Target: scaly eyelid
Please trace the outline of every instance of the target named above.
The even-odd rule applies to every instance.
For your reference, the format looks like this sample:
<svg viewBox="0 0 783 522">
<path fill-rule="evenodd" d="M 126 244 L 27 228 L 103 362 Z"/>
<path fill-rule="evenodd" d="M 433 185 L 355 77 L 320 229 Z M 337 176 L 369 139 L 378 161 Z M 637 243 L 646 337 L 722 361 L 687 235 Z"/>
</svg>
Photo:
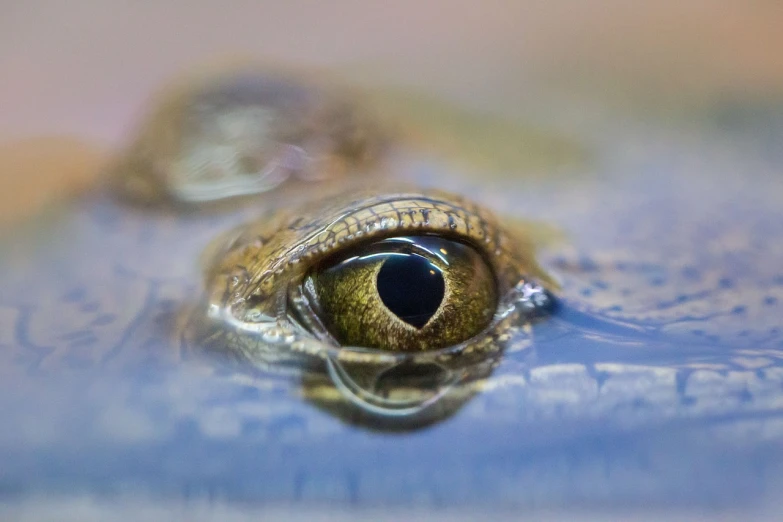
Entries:
<svg viewBox="0 0 783 522">
<path fill-rule="evenodd" d="M 405 235 L 435 235 L 453 239 L 471 245 L 482 255 L 495 276 L 499 298 L 506 302 L 505 296 L 530 276 L 541 281 L 550 280 L 536 263 L 532 252 L 527 251 L 527 244 L 503 230 L 488 213 L 479 207 L 458 197 L 434 192 L 410 192 L 381 195 L 355 195 L 314 208 L 307 208 L 304 214 L 295 211 L 234 229 L 212 243 L 203 256 L 208 298 L 212 304 L 231 310 L 237 320 L 248 320 L 259 314 L 285 320 L 287 296 L 291 287 L 300 284 L 310 269 L 331 255 L 364 243 L 370 243 Z M 433 261 L 439 257 L 439 252 L 431 251 Z"/>
<path fill-rule="evenodd" d="M 318 217 L 302 226 L 301 215 L 291 217 L 281 231 L 287 235 L 286 241 L 276 241 L 274 235 L 257 248 L 250 247 L 245 255 L 253 260 L 256 275 L 245 290 L 246 297 L 275 285 L 269 278 L 286 278 L 284 273 L 295 265 L 314 263 L 342 249 L 365 240 L 380 239 L 392 236 L 430 233 L 453 237 L 473 244 L 485 253 L 489 261 L 517 258 L 514 242 L 502 232 L 491 217 L 486 215 L 474 206 L 455 198 L 438 198 L 421 194 L 403 194 L 405 195 L 380 196 L 348 201 L 347 208 L 356 210 L 345 211 L 346 206 L 332 207 L 331 211 L 320 212 L 316 210 L 311 214 Z M 506 279 L 512 279 L 517 275 L 511 263 L 502 262 L 504 268 L 509 268 Z"/>
</svg>

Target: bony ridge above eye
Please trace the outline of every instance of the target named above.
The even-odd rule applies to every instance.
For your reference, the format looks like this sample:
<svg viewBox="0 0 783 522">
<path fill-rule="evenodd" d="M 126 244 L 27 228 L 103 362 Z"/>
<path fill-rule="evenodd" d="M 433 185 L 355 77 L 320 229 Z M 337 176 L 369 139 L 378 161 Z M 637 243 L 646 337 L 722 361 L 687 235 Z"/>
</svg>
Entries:
<svg viewBox="0 0 783 522">
<path fill-rule="evenodd" d="M 522 323 L 551 304 L 550 294 L 539 284 L 552 282 L 536 263 L 529 243 L 506 230 L 488 211 L 462 198 L 441 191 L 414 191 L 381 194 L 358 193 L 327 201 L 318 206 L 281 213 L 274 218 L 249 224 L 232 234 L 231 242 L 213 256 L 206 273 L 208 324 L 215 325 L 206 336 L 208 349 L 220 351 L 263 367 L 283 361 L 331 357 L 336 353 L 355 361 L 398 361 L 415 353 L 418 358 L 445 359 L 463 352 L 478 352 L 481 345 L 497 352 L 499 343 L 491 342 L 498 324 L 513 315 Z M 416 285 L 428 285 L 428 303 L 392 295 L 395 280 L 408 277 Z"/>
</svg>

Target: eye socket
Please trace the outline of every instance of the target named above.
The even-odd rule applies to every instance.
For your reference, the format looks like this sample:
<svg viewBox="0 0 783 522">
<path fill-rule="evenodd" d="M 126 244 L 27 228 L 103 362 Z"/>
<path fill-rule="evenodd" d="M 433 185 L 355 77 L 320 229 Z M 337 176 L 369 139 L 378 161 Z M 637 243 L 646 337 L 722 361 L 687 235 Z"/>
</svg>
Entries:
<svg viewBox="0 0 783 522">
<path fill-rule="evenodd" d="M 214 251 L 206 272 L 207 298 L 204 308 L 208 321 L 201 320 L 202 338 L 213 349 L 265 366 L 278 362 L 339 356 L 346 360 L 396 364 L 407 356 L 438 358 L 464 353 L 496 353 L 511 330 L 495 331 L 513 322 L 525 322 L 552 303 L 547 293 L 536 281 L 549 281 L 536 263 L 527 241 L 503 229 L 487 211 L 461 198 L 435 191 L 378 195 L 359 194 L 325 202 L 321 206 L 282 214 L 273 219 L 252 223 L 232 232 L 226 245 Z M 462 364 L 469 364 L 470 357 L 461 357 Z"/>
<path fill-rule="evenodd" d="M 497 285 L 491 269 L 478 251 L 468 244 L 434 235 L 421 235 L 388 238 L 352 249 L 347 253 L 340 253 L 326 259 L 306 276 L 303 287 L 311 307 L 320 317 L 329 333 L 341 345 L 377 348 L 395 351 L 421 351 L 454 345 L 476 335 L 488 326 L 497 309 Z"/>
<path fill-rule="evenodd" d="M 307 399 L 353 422 L 378 422 L 393 429 L 424 425 L 455 411 L 478 390 L 469 384 L 490 375 L 511 338 L 519 349 L 529 345 L 526 324 L 552 309 L 553 299 L 539 282 L 552 283 L 536 263 L 531 245 L 525 238 L 504 229 L 486 210 L 457 196 L 430 190 L 379 195 L 360 192 L 281 214 L 240 227 L 215 240 L 201 258 L 205 266 L 206 297 L 201 307 L 195 310 L 183 332 L 183 347 L 220 353 L 260 369 L 300 374 Z M 329 392 L 321 393 L 324 377 L 328 379 Z M 333 401 L 335 390 L 343 400 Z"/>
</svg>

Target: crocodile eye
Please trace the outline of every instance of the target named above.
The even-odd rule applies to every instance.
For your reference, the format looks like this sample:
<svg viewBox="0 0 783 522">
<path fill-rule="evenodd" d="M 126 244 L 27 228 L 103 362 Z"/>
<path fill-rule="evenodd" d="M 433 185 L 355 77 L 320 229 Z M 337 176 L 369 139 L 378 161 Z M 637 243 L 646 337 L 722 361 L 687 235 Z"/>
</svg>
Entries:
<svg viewBox="0 0 783 522">
<path fill-rule="evenodd" d="M 536 263 L 528 240 L 503 228 L 488 211 L 461 198 L 437 191 L 378 194 L 358 193 L 296 209 L 230 231 L 225 237 L 216 239 L 204 255 L 206 300 L 192 315 L 184 339 L 186 346 L 226 355 L 262 370 L 301 372 L 307 399 L 354 422 L 368 414 L 368 422 L 390 422 L 391 427 L 422 425 L 457 409 L 476 392 L 468 385 L 490 374 L 508 341 L 514 337 L 516 346 L 528 345 L 526 324 L 549 310 L 554 301 L 542 285 L 552 282 Z M 332 401 L 332 392 L 322 392 L 323 376 L 345 401 Z"/>
<path fill-rule="evenodd" d="M 419 351 L 455 345 L 478 334 L 490 324 L 498 305 L 497 285 L 491 268 L 476 248 L 459 240 L 432 235 L 390 237 L 351 249 L 345 253 L 338 253 L 324 260 L 305 278 L 304 287 L 310 303 L 334 339 L 342 345 L 378 348 L 396 351 Z"/>
<path fill-rule="evenodd" d="M 304 75 L 248 68 L 212 75 L 196 75 L 169 89 L 157 100 L 128 149 L 119 157 L 113 170 L 115 188 L 121 195 L 143 203 L 168 202 L 189 205 L 271 191 L 292 177 L 308 181 L 336 179 L 369 171 L 369 167 L 382 161 L 386 139 L 381 127 L 351 92 Z"/>
<path fill-rule="evenodd" d="M 499 350 L 498 339 L 509 335 L 508 321 L 525 322 L 552 303 L 541 284 L 550 281 L 539 268 L 527 241 L 504 229 L 488 211 L 461 198 L 435 191 L 380 195 L 359 194 L 340 198 L 247 225 L 230 233 L 230 241 L 208 256 L 206 312 L 213 321 L 198 321 L 200 326 L 216 323 L 218 332 L 207 332 L 210 347 L 265 366 L 271 361 L 324 358 L 338 350 L 343 358 L 350 352 L 365 363 L 370 358 L 394 361 L 414 354 L 431 357 Z"/>
</svg>

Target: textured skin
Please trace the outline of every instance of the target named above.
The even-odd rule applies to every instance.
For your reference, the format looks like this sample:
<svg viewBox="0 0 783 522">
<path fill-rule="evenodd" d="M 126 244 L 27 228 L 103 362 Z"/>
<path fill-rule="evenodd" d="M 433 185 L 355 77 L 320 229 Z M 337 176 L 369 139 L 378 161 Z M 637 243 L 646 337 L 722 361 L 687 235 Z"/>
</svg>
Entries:
<svg viewBox="0 0 783 522">
<path fill-rule="evenodd" d="M 54 257 L 59 260 L 54 270 L 17 266 L 18 286 L 12 277 L 6 287 L 23 298 L 23 303 L 8 303 L 3 307 L 5 372 L 42 371 L 48 375 L 88 368 L 132 368 L 151 360 L 177 360 L 176 353 L 159 346 L 176 336 L 178 307 L 198 296 L 193 261 L 205 243 L 230 225 L 224 218 L 190 218 L 130 212 L 107 202 L 67 224 L 56 235 L 71 238 Z M 481 388 L 504 390 L 522 386 L 538 400 L 524 400 L 526 416 L 536 411 L 573 412 L 582 418 L 610 407 L 633 406 L 641 392 L 652 406 L 641 419 L 659 419 L 661 415 L 687 416 L 726 412 L 726 408 L 754 411 L 775 408 L 781 380 L 778 370 L 780 356 L 777 350 L 755 345 L 728 350 L 696 343 L 689 351 L 672 352 L 665 337 L 646 335 L 643 321 L 621 325 L 596 322 L 588 328 L 556 321 L 555 326 L 544 323 L 539 329 L 540 347 L 535 351 L 542 367 L 528 374 L 529 360 L 514 355 L 529 342 L 526 335 L 511 333 L 505 372 L 496 374 L 491 384 L 476 384 Z M 597 346 L 595 363 L 548 367 L 548 358 L 584 335 L 583 341 Z M 576 271 L 565 280 L 561 295 L 569 305 L 600 317 L 600 309 L 578 292 L 568 294 L 580 272 Z M 630 362 L 651 350 L 663 355 L 659 367 Z M 634 385 L 635 393 L 611 393 L 613 379 Z M 180 257 L 158 247 L 176 239 L 182 249 Z M 84 265 L 75 261 L 92 250 L 96 262 Z M 232 375 L 230 379 L 255 384 L 257 377 Z M 245 288 L 248 294 L 263 286 L 259 277 Z M 286 250 L 286 241 L 270 242 L 271 248 Z M 289 257 L 263 256 L 259 259 L 269 262 Z M 647 346 L 643 351 L 632 352 L 624 346 Z M 243 229 L 251 237 L 258 236 L 259 230 Z M 30 256 L 19 251 L 19 264 Z M 339 397 L 324 392 L 320 395 L 339 401 Z M 37 274 L 32 286 L 29 274 L 31 269 Z M 749 393 L 755 399 L 749 403 L 742 397 Z M 575 391 L 590 389 L 601 392 L 596 394 Z M 210 279 L 229 277 L 216 272 Z M 318 246 L 305 251 L 315 256 Z M 647 376 L 640 380 L 631 377 L 640 373 Z M 327 211 L 318 215 L 329 222 Z M 584 399 L 594 406 L 579 405 Z M 547 393 L 535 391 L 543 385 Z M 135 238 L 137 249 L 128 243 Z M 290 235 L 283 227 L 282 238 Z M 492 237 L 481 231 L 480 237 Z M 567 410 L 561 409 L 574 400 Z M 102 281 L 100 286 L 89 281 Z"/>
<path fill-rule="evenodd" d="M 447 374 L 449 380 L 464 384 L 486 374 L 500 353 L 513 325 L 526 323 L 526 306 L 536 308 L 524 291 L 541 292 L 529 277 L 550 281 L 535 262 L 529 243 L 510 235 L 486 211 L 462 198 L 435 191 L 392 192 L 376 195 L 360 192 L 307 206 L 308 213 L 297 209 L 247 225 L 228 235 L 226 246 L 218 249 L 206 270 L 206 303 L 192 314 L 186 330 L 187 343 L 194 351 L 207 350 L 243 360 L 262 369 L 274 371 L 277 367 L 313 363 L 320 359 L 344 368 L 350 380 L 360 379 L 360 390 L 372 389 L 378 376 L 407 361 L 434 363 Z M 330 255 L 363 242 L 413 233 L 440 235 L 471 242 L 485 256 L 495 275 L 500 299 L 496 316 L 489 326 L 463 343 L 437 350 L 420 351 L 413 360 L 401 353 L 339 346 L 324 328 L 319 317 L 309 306 L 301 289 L 308 271 Z M 405 385 L 407 395 L 416 392 Z M 298 320 L 292 321 L 290 315 L 295 313 Z"/>
<path fill-rule="evenodd" d="M 400 159 L 394 171 L 404 178 L 466 194 L 497 215 L 542 220 L 565 231 L 567 240 L 546 245 L 537 259 L 560 281 L 563 307 L 553 318 L 526 329 L 508 329 L 504 353 L 443 402 L 444 411 L 421 422 L 432 427 L 404 437 L 383 437 L 352 425 L 373 422 L 351 408 L 319 367 L 293 372 L 244 371 L 181 348 L 182 318 L 191 317 L 203 290 L 197 259 L 213 239 L 269 210 L 287 207 L 291 200 L 276 193 L 229 213 L 143 212 L 93 194 L 72 208 L 54 210 L 57 220 L 15 231 L 4 251 L 0 308 L 0 404 L 8 422 L 0 434 L 4 483 L 24 492 L 99 491 L 108 482 L 176 498 L 188 496 L 282 502 L 306 500 L 372 505 L 409 503 L 538 506 L 628 502 L 670 504 L 671 498 L 713 505 L 716 498 L 753 500 L 761 489 L 758 476 L 779 476 L 783 382 L 779 306 L 782 191 L 774 159 L 720 137 L 691 143 L 675 133 L 627 132 L 593 136 L 599 162 L 575 178 L 529 182 L 511 177 L 493 184 L 461 177 L 435 164 Z M 745 305 L 746 314 L 731 311 Z"/>
<path fill-rule="evenodd" d="M 263 220 L 240 230 L 208 270 L 207 283 L 210 295 L 210 304 L 220 309 L 230 307 L 233 317 L 242 322 L 253 322 L 255 317 L 277 317 L 280 300 L 275 298 L 293 282 L 301 280 L 307 269 L 342 248 L 365 241 L 409 233 L 438 234 L 473 241 L 489 257 L 496 272 L 501 296 L 507 294 L 528 275 L 548 281 L 547 277 L 537 265 L 527 243 L 509 236 L 496 222 L 495 218 L 464 199 L 432 191 L 428 193 L 392 193 L 372 196 L 360 193 L 330 201 L 304 215 L 296 210 L 272 220 Z"/>
</svg>

